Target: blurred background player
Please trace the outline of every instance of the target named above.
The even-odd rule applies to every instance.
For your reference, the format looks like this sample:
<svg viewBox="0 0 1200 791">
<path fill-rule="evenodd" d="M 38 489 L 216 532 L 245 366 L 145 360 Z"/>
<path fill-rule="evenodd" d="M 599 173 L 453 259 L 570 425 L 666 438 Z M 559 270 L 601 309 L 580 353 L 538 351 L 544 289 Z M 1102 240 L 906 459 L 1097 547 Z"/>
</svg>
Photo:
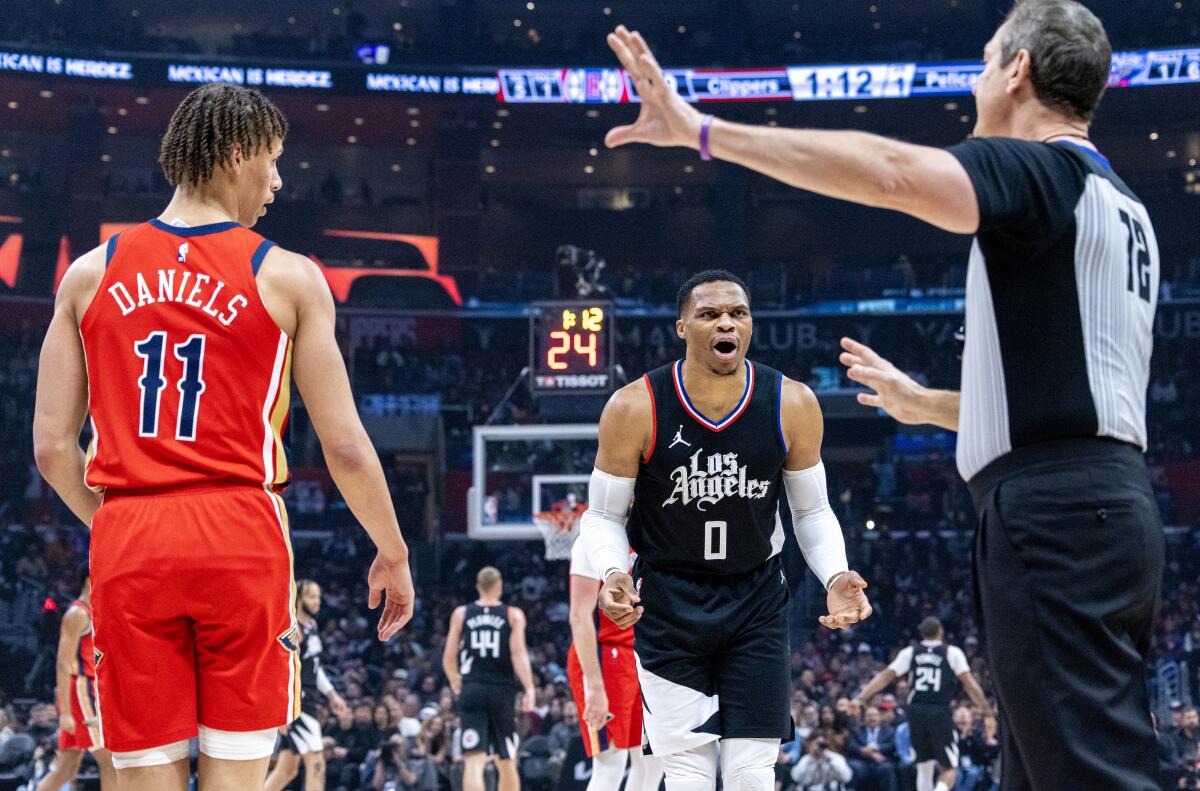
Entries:
<svg viewBox="0 0 1200 791">
<path fill-rule="evenodd" d="M 991 718 L 991 708 L 980 686 L 971 672 L 966 656 L 959 647 L 944 643 L 943 626 L 935 616 L 924 618 L 919 627 L 920 641 L 902 649 L 889 666 L 879 671 L 851 702 L 852 708 L 857 709 L 899 678 L 906 678 L 910 690 L 907 701 L 907 720 L 917 765 L 917 791 L 946 791 L 954 787 L 959 761 L 960 746 L 950 706 L 960 684 L 971 700 L 987 718 Z M 936 767 L 937 785 L 933 782 Z"/>
<path fill-rule="evenodd" d="M 302 761 L 305 768 L 304 791 L 323 791 L 325 784 L 324 740 L 317 708 L 317 695 L 322 695 L 328 700 L 333 715 L 337 717 L 349 716 L 349 708 L 328 677 L 321 663 L 322 644 L 316 619 L 321 607 L 321 586 L 313 580 L 305 579 L 297 582 L 296 614 L 301 640 L 301 712 L 298 718 L 284 729 L 276 765 L 266 779 L 265 791 L 282 791 L 297 775 Z"/>
<path fill-rule="evenodd" d="M 189 785 L 188 739 L 200 736 L 199 785 L 206 791 L 240 791 L 262 787 L 279 728 L 299 715 L 299 630 L 295 623 L 292 557 L 286 511 L 278 491 L 289 481 L 283 439 L 293 372 L 337 487 L 379 551 L 368 575 L 372 608 L 387 598 L 376 635 L 389 640 L 411 617 L 413 594 L 408 558 L 378 457 L 359 419 L 334 332 L 334 306 L 327 284 L 312 260 L 283 250 L 250 230 L 282 187 L 277 167 L 288 125 L 281 112 L 260 93 L 232 85 L 207 85 L 192 92 L 177 107 L 161 140 L 160 165 L 176 193 L 160 217 L 127 229 L 73 263 L 62 280 L 40 358 L 33 435 L 38 470 L 90 531 L 97 683 L 103 735 L 125 791 L 182 791 Z M 93 442 L 85 458 L 78 439 L 90 411 Z"/>
<path fill-rule="evenodd" d="M 600 418 L 598 448 L 580 535 L 590 565 L 604 580 L 598 606 L 623 629 L 636 624 L 636 656 L 644 706 L 645 742 L 662 759 L 669 791 L 706 791 L 716 786 L 719 741 L 723 787 L 731 790 L 771 788 L 781 740 L 795 736 L 789 710 L 789 589 L 780 559 L 785 537 L 777 512 L 785 488 L 798 541 L 807 563 L 827 591 L 828 614 L 818 620 L 828 628 L 844 628 L 870 616 L 863 578 L 848 568 L 841 527 L 829 506 L 821 449 L 824 422 L 814 394 L 804 385 L 747 358 L 753 329 L 748 288 L 738 276 L 720 269 L 695 273 L 678 290 L 676 333 L 685 342 L 685 357 L 650 372 L 613 394 Z M 628 573 L 630 546 L 638 555 L 632 576 Z"/>
<path fill-rule="evenodd" d="M 621 629 L 609 618 L 601 615 L 597 607 L 602 575 L 591 566 L 582 542 L 577 540 L 571 549 L 569 593 L 572 643 L 569 650 L 567 673 L 574 700 L 584 726 L 581 730 L 585 751 L 592 760 L 592 772 L 587 791 L 616 791 L 624 776 L 627 755 L 631 767 L 625 791 L 656 791 L 662 779 L 663 771 L 660 758 L 642 754 L 642 701 L 634 652 L 634 634 L 632 629 Z"/>
<path fill-rule="evenodd" d="M 493 758 L 498 771 L 500 791 L 516 791 L 521 787 L 517 767 L 519 741 L 515 721 L 514 675 L 523 687 L 522 711 L 531 711 L 535 703 L 535 689 L 525 637 L 526 619 L 522 609 L 502 602 L 503 583 L 500 571 L 488 565 L 478 572 L 476 583 L 478 597 L 474 602 L 457 607 L 452 614 L 443 655 L 443 668 L 458 699 L 457 711 L 461 719 L 461 745 L 464 756 L 464 791 L 484 791 L 484 769 L 489 757 Z"/>
<path fill-rule="evenodd" d="M 91 586 L 86 567 L 82 570 L 83 586 L 78 598 L 69 606 L 62 619 L 56 660 L 56 687 L 59 717 L 59 740 L 57 754 L 50 772 L 37 784 L 36 791 L 56 791 L 75 779 L 81 766 L 84 750 L 90 751 L 99 768 L 102 791 L 110 791 L 117 787 L 110 752 L 103 746 L 95 693 L 95 657 L 92 637 Z"/>
</svg>

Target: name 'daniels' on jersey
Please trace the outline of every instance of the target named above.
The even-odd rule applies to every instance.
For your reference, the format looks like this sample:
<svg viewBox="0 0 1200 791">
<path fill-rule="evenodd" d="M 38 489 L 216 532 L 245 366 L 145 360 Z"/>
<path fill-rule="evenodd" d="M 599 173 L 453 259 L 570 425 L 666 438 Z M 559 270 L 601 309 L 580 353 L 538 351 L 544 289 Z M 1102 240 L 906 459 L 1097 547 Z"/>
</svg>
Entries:
<svg viewBox="0 0 1200 791">
<path fill-rule="evenodd" d="M 218 303 L 218 298 L 225 286 L 225 282 L 218 280 L 214 281 L 209 275 L 173 269 L 158 269 L 156 288 L 152 288 L 140 271 L 136 275 L 136 299 L 124 283 L 118 282 L 107 289 L 123 315 L 128 316 L 137 309 L 146 305 L 168 302 L 182 304 L 199 309 L 228 327 L 237 316 L 239 308 L 248 306 L 248 299 L 239 292 Z"/>
<path fill-rule="evenodd" d="M 767 497 L 772 481 L 751 479 L 747 478 L 747 468 L 738 463 L 736 453 L 709 454 L 701 465 L 702 448 L 690 458 L 690 466 L 679 466 L 670 473 L 675 483 L 672 493 L 663 503 L 663 507 L 679 502 L 686 506 L 694 500 L 698 510 L 704 511 L 705 507 L 729 497 L 741 497 L 747 499 L 759 499 Z"/>
</svg>

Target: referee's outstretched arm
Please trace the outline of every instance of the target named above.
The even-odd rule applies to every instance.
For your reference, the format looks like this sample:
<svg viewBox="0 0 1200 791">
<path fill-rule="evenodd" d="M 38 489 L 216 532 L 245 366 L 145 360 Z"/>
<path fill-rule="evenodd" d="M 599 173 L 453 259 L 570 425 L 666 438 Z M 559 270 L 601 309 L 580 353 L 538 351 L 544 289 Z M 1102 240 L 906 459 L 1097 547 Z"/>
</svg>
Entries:
<svg viewBox="0 0 1200 791">
<path fill-rule="evenodd" d="M 844 350 L 839 357 L 840 362 L 847 367 L 847 374 L 850 379 L 875 391 L 857 393 L 857 400 L 861 404 L 882 409 L 899 422 L 911 425 L 933 425 L 952 431 L 958 431 L 960 395 L 957 391 L 931 389 L 921 385 L 869 347 L 850 338 L 842 338 L 841 343 Z"/>
<path fill-rule="evenodd" d="M 701 154 L 736 163 L 798 188 L 865 205 L 901 211 L 950 232 L 973 235 L 979 227 L 980 213 L 975 191 L 968 173 L 952 153 L 942 149 L 911 144 L 863 132 L 776 128 L 733 123 L 704 116 L 667 85 L 663 72 L 640 34 L 619 26 L 607 41 L 634 82 L 642 102 L 637 122 L 610 130 L 604 142 L 611 147 L 637 142 L 660 146 L 681 146 L 701 150 Z"/>
</svg>

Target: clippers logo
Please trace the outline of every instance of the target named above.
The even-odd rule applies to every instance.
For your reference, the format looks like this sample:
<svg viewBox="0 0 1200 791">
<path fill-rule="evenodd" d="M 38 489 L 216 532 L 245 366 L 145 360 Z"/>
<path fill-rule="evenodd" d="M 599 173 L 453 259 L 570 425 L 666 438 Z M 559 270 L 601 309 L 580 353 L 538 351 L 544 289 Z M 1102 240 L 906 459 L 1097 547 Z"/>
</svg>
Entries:
<svg viewBox="0 0 1200 791">
<path fill-rule="evenodd" d="M 682 444 L 690 448 L 691 444 L 682 438 L 682 425 L 680 425 L 674 438 L 668 449 L 672 448 L 679 444 Z"/>
<path fill-rule="evenodd" d="M 478 732 L 474 729 L 465 729 L 462 734 L 462 746 L 464 751 L 470 751 L 475 749 L 479 746 L 480 740 Z"/>
<path fill-rule="evenodd" d="M 187 242 L 179 244 L 177 260 L 182 263 L 186 263 L 187 256 L 189 251 L 189 247 Z"/>
<path fill-rule="evenodd" d="M 93 647 L 94 668 L 98 668 L 100 665 L 104 657 L 104 653 L 97 648 Z"/>
<path fill-rule="evenodd" d="M 277 637 L 277 641 L 287 650 L 291 652 L 297 652 L 300 648 L 301 634 L 298 624 L 293 624 L 290 628 Z"/>
<path fill-rule="evenodd" d="M 704 512 L 707 506 L 731 497 L 740 497 L 746 499 L 761 499 L 766 497 L 771 487 L 771 481 L 749 479 L 747 467 L 738 464 L 738 453 L 710 454 L 701 462 L 702 447 L 690 458 L 690 465 L 677 467 L 670 473 L 675 485 L 670 496 L 662 503 L 663 507 L 679 502 L 686 506 L 695 501 L 697 510 Z"/>
</svg>

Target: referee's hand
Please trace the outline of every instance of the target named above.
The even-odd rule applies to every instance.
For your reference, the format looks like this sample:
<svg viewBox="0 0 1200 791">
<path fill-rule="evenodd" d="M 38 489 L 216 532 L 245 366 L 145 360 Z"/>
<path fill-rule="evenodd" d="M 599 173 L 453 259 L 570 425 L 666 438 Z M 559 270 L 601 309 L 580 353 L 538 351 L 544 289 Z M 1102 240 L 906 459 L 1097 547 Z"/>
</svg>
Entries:
<svg viewBox="0 0 1200 791">
<path fill-rule="evenodd" d="M 643 608 L 639 606 L 640 598 L 633 580 L 629 574 L 622 572 L 614 572 L 608 576 L 599 594 L 598 606 L 617 626 L 623 629 L 628 628 L 639 620 L 643 612 Z"/>
<path fill-rule="evenodd" d="M 608 44 L 635 85 L 641 104 L 638 116 L 634 124 L 615 127 L 606 134 L 605 145 L 611 148 L 630 143 L 644 143 L 660 147 L 679 146 L 698 147 L 702 114 L 686 102 L 668 80 L 640 33 L 631 31 L 620 25 L 607 38 Z"/>
<path fill-rule="evenodd" d="M 858 393 L 857 401 L 861 404 L 882 409 L 899 422 L 913 426 L 926 422 L 919 408 L 922 387 L 890 362 L 869 347 L 846 336 L 840 340 L 843 350 L 838 359 L 847 369 L 847 375 L 850 379 L 871 389 L 874 393 Z"/>
</svg>

